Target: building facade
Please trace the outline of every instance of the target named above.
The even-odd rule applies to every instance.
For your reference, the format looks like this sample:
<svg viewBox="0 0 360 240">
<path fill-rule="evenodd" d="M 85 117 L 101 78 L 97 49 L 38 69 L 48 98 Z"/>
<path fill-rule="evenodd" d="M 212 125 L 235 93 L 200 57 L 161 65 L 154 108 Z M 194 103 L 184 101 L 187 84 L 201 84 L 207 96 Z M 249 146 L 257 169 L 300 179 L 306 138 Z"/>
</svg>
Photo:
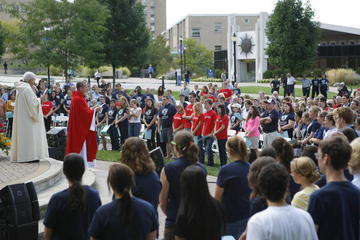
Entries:
<svg viewBox="0 0 360 240">
<path fill-rule="evenodd" d="M 172 53 L 179 53 L 180 39 L 193 38 L 210 50 L 214 51 L 214 68 L 228 71 L 229 79 L 244 82 L 251 82 L 263 79 L 263 73 L 269 68 L 268 57 L 265 53 L 268 43 L 266 35 L 266 25 L 269 15 L 265 11 L 258 14 L 205 15 L 189 15 L 176 24 L 167 31 L 168 43 Z M 336 68 L 340 67 L 357 69 L 360 68 L 360 29 L 325 24 L 321 24 L 321 35 L 316 63 L 316 67 L 323 68 Z"/>
</svg>

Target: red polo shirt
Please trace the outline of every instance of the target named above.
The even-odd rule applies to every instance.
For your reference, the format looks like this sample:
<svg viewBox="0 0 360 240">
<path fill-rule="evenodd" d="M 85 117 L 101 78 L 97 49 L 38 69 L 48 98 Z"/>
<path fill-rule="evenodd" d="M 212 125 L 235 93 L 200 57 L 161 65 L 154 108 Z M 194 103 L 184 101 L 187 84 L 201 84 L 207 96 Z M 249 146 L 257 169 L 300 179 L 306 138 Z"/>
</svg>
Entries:
<svg viewBox="0 0 360 240">
<path fill-rule="evenodd" d="M 226 99 L 226 100 L 233 95 L 233 93 L 231 89 L 228 88 L 224 89 L 225 88 L 221 89 L 220 88 L 219 93 L 223 93 Z"/>
<path fill-rule="evenodd" d="M 186 106 L 185 111 L 186 116 L 191 116 L 193 112 L 193 106 L 194 105 L 190 104 Z M 192 121 L 188 120 L 184 119 L 184 128 L 191 128 L 192 123 L 190 122 Z"/>
<path fill-rule="evenodd" d="M 215 126 L 215 122 L 217 117 L 217 115 L 214 110 L 211 109 L 211 110 L 205 113 L 204 115 L 203 132 L 202 136 L 204 136 L 208 135 L 212 133 Z"/>
<path fill-rule="evenodd" d="M 218 115 L 216 121 L 216 130 L 217 130 L 223 125 L 226 127 L 216 135 L 216 138 L 219 140 L 227 139 L 228 136 L 227 131 L 228 133 L 229 118 L 227 114 L 225 114 L 222 118 L 221 115 Z"/>
<path fill-rule="evenodd" d="M 174 115 L 173 120 L 173 125 L 174 129 L 177 129 L 180 125 L 184 123 L 185 119 L 182 118 L 183 114 L 178 113 Z"/>
<path fill-rule="evenodd" d="M 199 115 L 195 113 L 192 120 L 192 130 L 196 130 L 194 129 L 199 125 L 197 124 L 202 124 L 194 134 L 196 136 L 201 136 L 204 124 L 203 125 L 204 118 L 204 114 Z"/>
<path fill-rule="evenodd" d="M 42 103 L 42 107 L 43 115 L 47 115 L 51 110 L 53 107 L 53 103 L 51 101 L 47 101 Z"/>
</svg>

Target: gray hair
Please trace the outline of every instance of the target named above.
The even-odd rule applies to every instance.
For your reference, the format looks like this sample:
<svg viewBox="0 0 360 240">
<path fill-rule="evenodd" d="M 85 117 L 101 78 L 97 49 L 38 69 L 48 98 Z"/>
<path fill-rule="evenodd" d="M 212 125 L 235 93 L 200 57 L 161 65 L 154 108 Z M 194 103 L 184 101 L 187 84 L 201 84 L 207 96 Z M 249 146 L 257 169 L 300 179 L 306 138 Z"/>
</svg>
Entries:
<svg viewBox="0 0 360 240">
<path fill-rule="evenodd" d="M 23 81 L 25 82 L 29 82 L 31 80 L 36 80 L 36 75 L 32 72 L 28 72 L 24 73 L 23 77 Z"/>
</svg>

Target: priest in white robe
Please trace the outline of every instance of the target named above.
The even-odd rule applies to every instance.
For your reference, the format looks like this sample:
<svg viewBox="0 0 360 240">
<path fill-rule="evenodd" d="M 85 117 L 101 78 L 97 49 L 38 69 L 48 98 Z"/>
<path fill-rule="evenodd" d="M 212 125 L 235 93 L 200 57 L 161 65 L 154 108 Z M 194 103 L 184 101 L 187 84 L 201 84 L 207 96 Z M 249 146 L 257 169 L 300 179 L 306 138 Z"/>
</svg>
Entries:
<svg viewBox="0 0 360 240">
<path fill-rule="evenodd" d="M 49 157 L 47 140 L 41 104 L 41 98 L 37 98 L 35 91 L 35 82 L 36 78 L 35 74 L 31 72 L 26 72 L 23 77 L 23 81 L 15 84 L 16 90 L 16 97 L 14 115 L 12 137 L 12 144 L 10 154 L 10 160 L 13 162 L 35 162 Z"/>
</svg>

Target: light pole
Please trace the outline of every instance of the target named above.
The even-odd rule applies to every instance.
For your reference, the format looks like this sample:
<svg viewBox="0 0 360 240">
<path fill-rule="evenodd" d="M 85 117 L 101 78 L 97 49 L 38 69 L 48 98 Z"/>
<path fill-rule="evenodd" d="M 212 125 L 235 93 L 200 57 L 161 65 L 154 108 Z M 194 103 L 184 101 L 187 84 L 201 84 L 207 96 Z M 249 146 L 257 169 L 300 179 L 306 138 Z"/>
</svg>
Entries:
<svg viewBox="0 0 360 240">
<path fill-rule="evenodd" d="M 234 86 L 234 84 L 236 81 L 236 43 L 237 37 L 235 32 L 234 31 L 232 38 L 233 44 L 233 48 L 234 64 L 234 79 L 232 83 Z"/>
<path fill-rule="evenodd" d="M 49 53 L 50 55 L 50 49 L 48 49 L 48 44 L 47 44 L 46 45 L 47 57 L 48 57 L 47 70 L 48 80 L 47 80 L 48 85 L 48 89 L 52 88 L 51 87 L 50 80 L 50 58 Z M 45 43 L 47 43 L 49 41 L 48 32 L 51 30 L 50 27 L 44 27 L 44 30 L 46 34 L 46 35 L 45 39 L 44 37 Z"/>
<path fill-rule="evenodd" d="M 184 62 L 184 69 L 185 75 L 187 73 L 186 64 L 186 46 L 183 47 Z"/>
<path fill-rule="evenodd" d="M 181 35 L 179 39 L 180 41 L 180 81 L 179 85 L 181 85 L 181 81 L 184 79 L 182 79 L 183 73 L 183 39 Z"/>
</svg>

